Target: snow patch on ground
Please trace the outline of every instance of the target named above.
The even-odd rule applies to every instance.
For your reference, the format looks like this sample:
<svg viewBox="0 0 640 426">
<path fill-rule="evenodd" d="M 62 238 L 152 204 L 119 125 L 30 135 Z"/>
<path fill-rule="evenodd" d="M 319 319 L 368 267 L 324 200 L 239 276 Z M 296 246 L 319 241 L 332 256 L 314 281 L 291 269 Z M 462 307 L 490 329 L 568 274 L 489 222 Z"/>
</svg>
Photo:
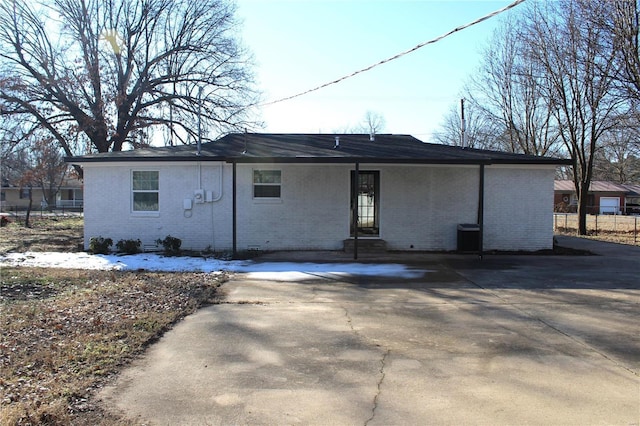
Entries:
<svg viewBox="0 0 640 426">
<path fill-rule="evenodd" d="M 106 270 L 138 270 L 176 272 L 203 272 L 210 273 L 225 271 L 247 273 L 250 278 L 267 280 L 292 281 L 309 278 L 310 275 L 325 278 L 337 278 L 351 275 L 380 276 L 403 278 L 417 278 L 429 271 L 410 269 L 406 265 L 396 264 L 325 263 L 262 262 L 244 261 L 227 261 L 210 258 L 188 257 L 168 257 L 157 254 L 146 253 L 133 255 L 94 255 L 83 252 L 73 253 L 41 252 L 28 252 L 24 253 L 10 253 L 0 256 L 0 266 L 14 266 Z"/>
</svg>

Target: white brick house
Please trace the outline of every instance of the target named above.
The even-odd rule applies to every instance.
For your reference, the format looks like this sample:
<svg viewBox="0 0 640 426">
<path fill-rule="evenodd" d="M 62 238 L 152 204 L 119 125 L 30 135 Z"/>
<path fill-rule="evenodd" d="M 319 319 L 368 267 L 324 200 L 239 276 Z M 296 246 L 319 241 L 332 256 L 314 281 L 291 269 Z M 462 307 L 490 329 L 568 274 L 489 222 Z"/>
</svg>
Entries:
<svg viewBox="0 0 640 426">
<path fill-rule="evenodd" d="M 204 144 L 198 154 L 196 146 L 167 147 L 73 157 L 66 160 L 84 167 L 85 249 L 91 237 L 108 237 L 114 239 L 141 239 L 147 249 L 168 235 L 180 238 L 184 249 L 225 251 L 264 250 L 342 250 L 346 241 L 356 241 L 356 248 L 366 240 L 380 240 L 391 250 L 449 251 L 458 249 L 458 224 L 478 224 L 479 234 L 478 250 L 538 250 L 552 248 L 553 181 L 556 165 L 567 164 L 565 160 L 428 144 L 406 135 L 376 135 L 375 140 L 366 135 L 230 134 L 215 142 Z"/>
</svg>

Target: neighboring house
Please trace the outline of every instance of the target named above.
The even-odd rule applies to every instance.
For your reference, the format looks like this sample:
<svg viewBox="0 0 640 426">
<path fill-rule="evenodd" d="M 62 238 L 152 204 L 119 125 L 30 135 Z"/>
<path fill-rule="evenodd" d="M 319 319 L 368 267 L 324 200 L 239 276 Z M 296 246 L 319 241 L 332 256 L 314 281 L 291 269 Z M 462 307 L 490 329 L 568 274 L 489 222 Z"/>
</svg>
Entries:
<svg viewBox="0 0 640 426">
<path fill-rule="evenodd" d="M 25 186 L 16 185 L 4 180 L 0 189 L 0 208 L 2 211 L 19 210 L 24 210 L 28 208 L 29 204 L 29 188 Z M 81 209 L 83 206 L 83 185 L 81 180 L 74 178 L 65 178 L 62 183 L 58 192 L 56 195 L 55 208 Z M 31 190 L 31 197 L 33 201 L 32 208 L 39 209 L 48 207 L 42 188 L 38 186 L 33 186 Z"/>
<path fill-rule="evenodd" d="M 553 182 L 556 165 L 570 163 L 565 160 L 424 143 L 409 135 L 243 134 L 239 132 L 202 145 L 200 151 L 193 145 L 96 154 L 67 158 L 68 162 L 83 166 L 85 189 L 85 248 L 92 236 L 118 239 L 141 239 L 147 249 L 168 235 L 182 239 L 184 249 L 234 250 L 341 250 L 349 243 L 363 244 L 369 241 L 377 241 L 390 250 L 457 250 L 460 224 L 479 224 L 479 248 L 483 250 L 535 250 L 552 248 L 553 235 Z M 354 213 L 357 209 L 357 221 L 354 227 Z"/>
<path fill-rule="evenodd" d="M 625 213 L 627 214 L 640 215 L 640 184 L 622 184 L 628 191 L 625 198 Z"/>
<path fill-rule="evenodd" d="M 605 181 L 592 181 L 590 185 L 587 197 L 588 214 L 640 214 L 640 185 L 621 184 Z M 555 211 L 564 212 L 576 212 L 578 201 L 573 180 L 556 180 L 554 183 L 554 199 Z"/>
</svg>

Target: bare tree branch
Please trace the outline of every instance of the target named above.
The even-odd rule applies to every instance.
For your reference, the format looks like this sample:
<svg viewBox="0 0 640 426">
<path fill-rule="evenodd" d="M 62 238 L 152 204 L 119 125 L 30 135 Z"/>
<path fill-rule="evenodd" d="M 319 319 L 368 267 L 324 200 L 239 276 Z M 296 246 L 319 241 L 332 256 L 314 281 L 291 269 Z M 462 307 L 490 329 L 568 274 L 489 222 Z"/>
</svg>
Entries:
<svg viewBox="0 0 640 426">
<path fill-rule="evenodd" d="M 196 2 L 177 0 L 60 0 L 39 3 L 14 0 L 0 0 L 0 74 L 3 78 L 0 102 L 2 114 L 19 114 L 31 117 L 51 133 L 68 155 L 78 154 L 78 137 L 87 141 L 79 144 L 100 152 L 122 150 L 126 143 L 137 145 L 136 138 L 148 138 L 154 128 L 169 127 L 175 132 L 180 129 L 182 141 L 196 128 L 198 107 L 202 105 L 204 127 L 210 130 L 203 138 L 214 139 L 221 133 L 251 123 L 251 107 L 256 104 L 257 94 L 253 87 L 249 58 L 235 40 L 234 8 L 230 0 L 204 0 Z M 141 133 L 146 128 L 150 133 Z"/>
</svg>

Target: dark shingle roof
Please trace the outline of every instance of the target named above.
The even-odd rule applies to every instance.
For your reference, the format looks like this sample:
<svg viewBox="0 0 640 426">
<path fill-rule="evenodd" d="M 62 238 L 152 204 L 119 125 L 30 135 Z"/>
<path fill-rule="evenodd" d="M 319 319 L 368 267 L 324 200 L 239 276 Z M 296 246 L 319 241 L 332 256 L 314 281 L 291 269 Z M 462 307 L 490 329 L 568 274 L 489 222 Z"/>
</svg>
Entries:
<svg viewBox="0 0 640 426">
<path fill-rule="evenodd" d="M 196 145 L 149 148 L 129 151 L 95 154 L 67 158 L 67 162 L 76 163 L 130 161 L 218 161 L 239 162 L 312 163 L 349 163 L 358 162 L 373 163 L 494 164 L 548 164 L 552 165 L 569 164 L 568 160 L 553 158 L 457 147 L 435 144 L 425 143 L 409 135 L 375 135 L 375 140 L 371 141 L 369 134 L 277 134 L 233 133 L 225 136 L 216 141 L 202 144 L 200 156 L 196 155 Z M 339 138 L 339 146 L 336 146 L 336 138 Z"/>
</svg>

